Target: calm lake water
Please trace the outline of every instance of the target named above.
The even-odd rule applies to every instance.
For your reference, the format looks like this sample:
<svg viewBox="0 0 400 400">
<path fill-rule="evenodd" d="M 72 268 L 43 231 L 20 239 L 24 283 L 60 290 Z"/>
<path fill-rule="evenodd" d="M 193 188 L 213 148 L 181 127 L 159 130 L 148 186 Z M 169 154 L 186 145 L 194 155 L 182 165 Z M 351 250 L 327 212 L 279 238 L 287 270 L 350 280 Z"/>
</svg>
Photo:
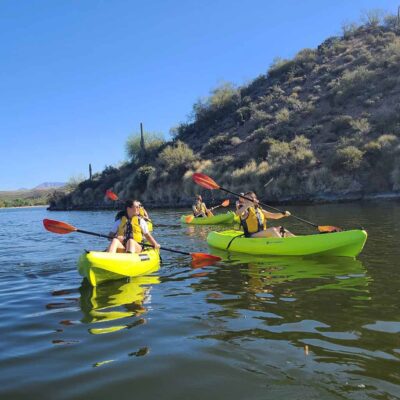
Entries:
<svg viewBox="0 0 400 400">
<path fill-rule="evenodd" d="M 105 249 L 107 240 L 81 234 L 57 235 L 43 230 L 42 219 L 49 218 L 64 221 L 84 230 L 107 233 L 113 222 L 114 212 L 48 212 L 44 208 L 0 210 L 0 399 L 257 399 L 400 399 L 400 250 L 399 239 L 400 203 L 396 201 L 289 207 L 293 214 L 320 224 L 333 224 L 348 228 L 362 226 L 370 233 L 365 249 L 357 260 L 342 258 L 303 259 L 299 258 L 259 258 L 225 254 L 223 262 L 211 267 L 192 269 L 187 257 L 165 252 L 161 269 L 151 276 L 105 284 L 94 289 L 87 285 L 77 273 L 77 260 L 83 249 Z M 165 246 L 187 251 L 212 252 L 204 240 L 211 227 L 185 227 L 178 223 L 182 210 L 154 210 L 150 213 L 156 225 L 154 236 Z M 308 227 L 287 218 L 284 225 L 296 233 L 312 233 Z"/>
</svg>

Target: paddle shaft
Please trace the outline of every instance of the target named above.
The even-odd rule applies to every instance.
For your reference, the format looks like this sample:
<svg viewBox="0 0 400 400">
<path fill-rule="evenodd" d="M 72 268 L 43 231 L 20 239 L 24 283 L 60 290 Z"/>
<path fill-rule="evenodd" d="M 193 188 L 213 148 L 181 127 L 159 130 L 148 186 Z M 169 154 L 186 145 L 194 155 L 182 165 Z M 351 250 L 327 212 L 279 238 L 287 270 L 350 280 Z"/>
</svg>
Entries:
<svg viewBox="0 0 400 400">
<path fill-rule="evenodd" d="M 77 232 L 86 234 L 99 237 L 110 239 L 114 239 L 112 238 L 114 237 L 106 235 L 92 232 L 79 229 L 74 230 Z"/>
<path fill-rule="evenodd" d="M 187 255 L 191 256 L 191 253 L 181 251 L 167 248 L 163 247 L 160 247 L 160 250 L 163 250 L 179 254 Z M 141 242 L 139 244 L 146 247 L 150 247 L 154 248 L 155 247 L 151 245 L 146 243 Z"/>
<path fill-rule="evenodd" d="M 219 185 L 219 189 L 226 192 L 253 202 L 253 199 L 250 198 L 228 190 L 220 186 Z M 308 224 L 316 228 L 318 228 L 318 225 L 291 214 L 291 218 L 292 217 L 300 221 Z M 263 206 L 271 209 L 280 213 L 285 214 L 285 213 L 286 212 L 281 210 L 261 202 L 258 203 Z"/>
</svg>

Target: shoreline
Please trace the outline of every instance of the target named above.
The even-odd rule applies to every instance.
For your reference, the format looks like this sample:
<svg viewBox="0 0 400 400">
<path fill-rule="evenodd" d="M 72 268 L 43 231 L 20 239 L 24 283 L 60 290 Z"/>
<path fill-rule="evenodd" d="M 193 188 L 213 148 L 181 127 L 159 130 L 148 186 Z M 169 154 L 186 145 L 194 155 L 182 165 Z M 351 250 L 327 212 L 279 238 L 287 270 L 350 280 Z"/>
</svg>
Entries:
<svg viewBox="0 0 400 400">
<path fill-rule="evenodd" d="M 49 208 L 49 205 L 35 205 L 33 206 L 20 206 L 4 207 L 0 207 L 0 210 L 13 209 L 31 208 Z"/>
<path fill-rule="evenodd" d="M 285 199 L 279 202 L 264 200 L 262 201 L 268 203 L 272 206 L 295 205 L 314 205 L 331 204 L 375 201 L 380 200 L 387 201 L 400 200 L 400 193 L 394 193 L 380 193 L 364 195 L 351 195 L 339 197 L 340 196 L 325 196 L 307 200 L 292 198 Z M 47 211 L 116 211 L 121 209 L 114 205 L 97 204 L 99 205 L 59 208 L 47 206 Z M 191 208 L 192 204 L 189 202 L 184 202 L 177 204 L 166 204 L 160 205 L 159 203 L 144 202 L 147 209 L 184 209 Z M 224 198 L 215 198 L 214 201 L 216 202 L 224 200 Z"/>
</svg>

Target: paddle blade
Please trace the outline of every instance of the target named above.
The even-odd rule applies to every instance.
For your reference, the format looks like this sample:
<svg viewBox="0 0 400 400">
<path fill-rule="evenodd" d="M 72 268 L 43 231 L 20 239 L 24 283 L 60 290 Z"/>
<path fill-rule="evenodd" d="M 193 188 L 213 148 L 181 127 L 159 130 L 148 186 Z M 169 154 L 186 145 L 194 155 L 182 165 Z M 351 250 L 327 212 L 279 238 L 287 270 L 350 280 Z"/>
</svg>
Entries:
<svg viewBox="0 0 400 400">
<path fill-rule="evenodd" d="M 318 226 L 318 228 L 319 232 L 324 233 L 342 232 L 342 228 L 337 227 L 333 226 Z"/>
<path fill-rule="evenodd" d="M 109 189 L 107 189 L 105 194 L 107 198 L 108 198 L 113 201 L 114 201 L 118 200 L 118 196 L 112 191 Z"/>
<path fill-rule="evenodd" d="M 223 201 L 221 205 L 222 207 L 226 207 L 229 206 L 230 202 L 228 198 L 227 200 Z"/>
<path fill-rule="evenodd" d="M 43 222 L 45 229 L 51 232 L 59 234 L 66 234 L 77 231 L 77 230 L 78 229 L 73 226 L 63 222 L 54 220 L 46 219 L 44 219 Z"/>
<path fill-rule="evenodd" d="M 192 177 L 193 181 L 197 184 L 207 189 L 213 190 L 215 189 L 219 189 L 220 187 L 213 179 L 206 175 L 201 173 L 194 173 Z"/>
<path fill-rule="evenodd" d="M 207 266 L 211 266 L 222 259 L 219 257 L 208 254 L 202 253 L 190 253 L 192 257 L 191 265 L 193 269 L 202 268 Z"/>
<path fill-rule="evenodd" d="M 195 217 L 193 215 L 189 215 L 185 217 L 185 222 L 188 224 L 192 222 Z"/>
</svg>

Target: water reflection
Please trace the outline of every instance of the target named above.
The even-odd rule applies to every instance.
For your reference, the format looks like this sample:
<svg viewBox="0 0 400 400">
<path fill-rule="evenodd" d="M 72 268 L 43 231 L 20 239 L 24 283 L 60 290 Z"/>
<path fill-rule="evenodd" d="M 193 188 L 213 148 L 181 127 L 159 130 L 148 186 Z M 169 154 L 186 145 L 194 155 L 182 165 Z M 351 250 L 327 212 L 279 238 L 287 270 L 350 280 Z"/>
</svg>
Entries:
<svg viewBox="0 0 400 400">
<path fill-rule="evenodd" d="M 157 276 L 141 276 L 133 278 L 128 282 L 114 281 L 106 283 L 97 287 L 92 287 L 84 282 L 80 288 L 81 297 L 80 302 L 83 317 L 81 321 L 88 324 L 94 324 L 101 323 L 105 326 L 89 328 L 90 334 L 102 334 L 114 332 L 123 329 L 127 329 L 144 324 L 146 321 L 142 316 L 146 313 L 151 301 L 151 289 L 152 285 L 160 283 L 160 278 Z M 129 318 L 131 322 L 120 325 L 106 324 L 109 322 Z M 136 318 L 132 322 L 131 318 Z"/>
<path fill-rule="evenodd" d="M 222 267 L 215 269 L 204 279 L 193 284 L 194 290 L 207 293 L 204 300 L 210 305 L 206 320 L 211 326 L 210 333 L 200 337 L 238 344 L 245 348 L 251 343 L 258 348 L 262 345 L 260 341 L 272 346 L 281 346 L 285 343 L 298 348 L 304 354 L 325 367 L 330 364 L 337 366 L 349 362 L 358 375 L 373 375 L 370 368 L 393 368 L 392 362 L 398 362 L 399 356 L 396 352 L 398 348 L 394 335 L 387 335 L 387 344 L 379 343 L 376 332 L 371 330 L 371 324 L 375 324 L 375 315 L 369 310 L 373 295 L 370 288 L 373 283 L 361 261 L 345 258 L 320 258 L 316 259 L 291 257 L 264 258 L 241 255 L 226 254 Z M 399 377 L 392 376 L 391 381 L 399 384 Z"/>
</svg>

